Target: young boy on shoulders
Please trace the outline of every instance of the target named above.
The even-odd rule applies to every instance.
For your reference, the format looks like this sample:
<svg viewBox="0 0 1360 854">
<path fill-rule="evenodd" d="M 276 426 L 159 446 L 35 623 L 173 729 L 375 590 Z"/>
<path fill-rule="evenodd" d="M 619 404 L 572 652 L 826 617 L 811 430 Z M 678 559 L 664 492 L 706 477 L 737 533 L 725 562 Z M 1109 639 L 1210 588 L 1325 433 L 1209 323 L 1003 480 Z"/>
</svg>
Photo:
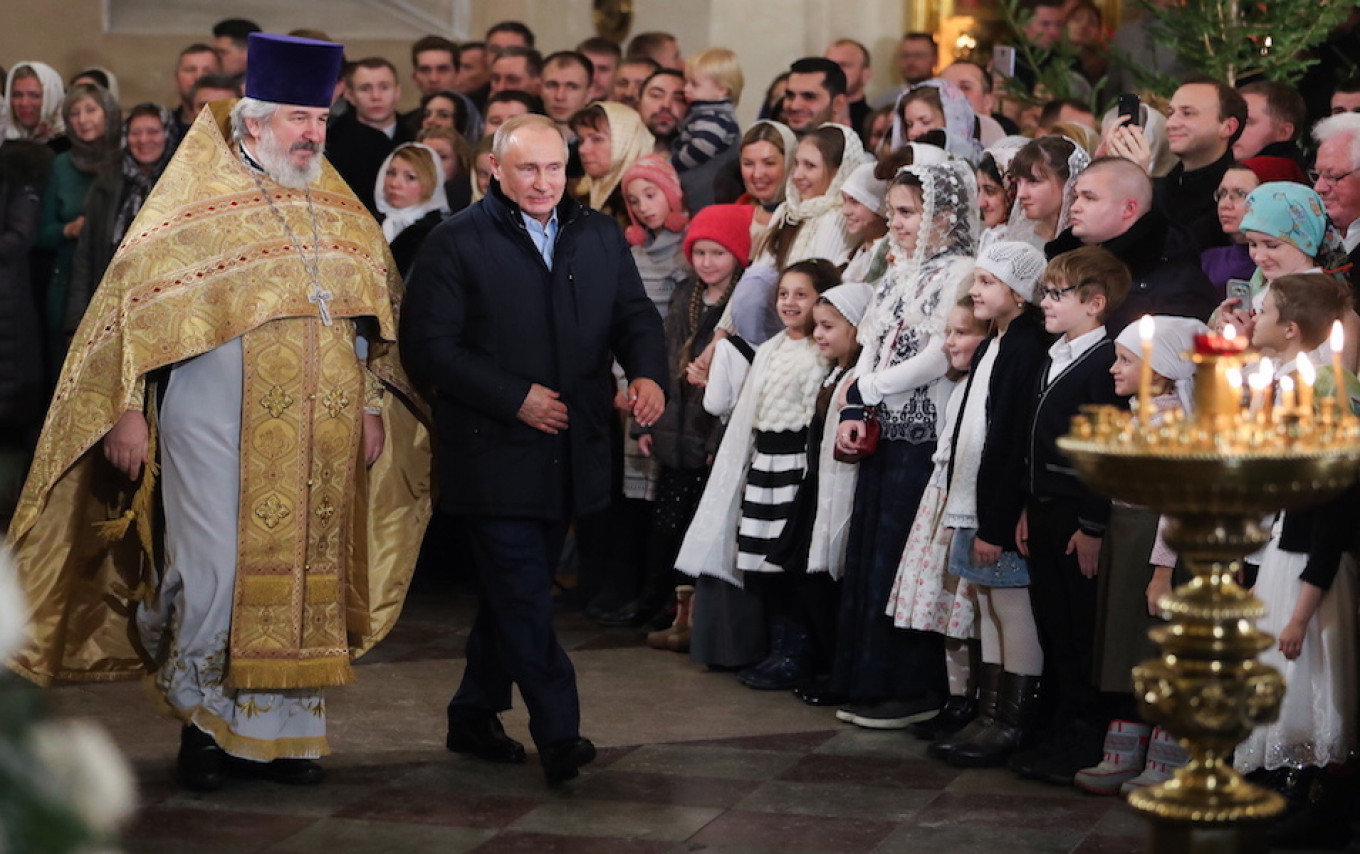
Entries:
<svg viewBox="0 0 1360 854">
<path fill-rule="evenodd" d="M 1070 429 L 1071 420 L 1084 405 L 1120 403 L 1110 372 L 1115 356 L 1114 344 L 1102 324 L 1130 290 L 1130 273 L 1121 261 L 1105 249 L 1091 245 L 1058 256 L 1046 268 L 1041 291 L 1045 330 L 1060 337 L 1049 349 L 1046 364 L 1040 371 L 1027 448 L 1029 498 L 1016 533 L 1019 551 L 1028 558 L 1033 609 L 1043 651 L 1052 722 L 1036 747 L 1014 754 L 1008 764 L 1014 772 L 1058 784 L 1071 784 L 1076 772 L 1100 760 L 1106 721 L 1092 682 L 1099 556 L 1110 510 L 1110 501 L 1092 491 L 1078 479 L 1071 463 L 1056 444 Z"/>
</svg>

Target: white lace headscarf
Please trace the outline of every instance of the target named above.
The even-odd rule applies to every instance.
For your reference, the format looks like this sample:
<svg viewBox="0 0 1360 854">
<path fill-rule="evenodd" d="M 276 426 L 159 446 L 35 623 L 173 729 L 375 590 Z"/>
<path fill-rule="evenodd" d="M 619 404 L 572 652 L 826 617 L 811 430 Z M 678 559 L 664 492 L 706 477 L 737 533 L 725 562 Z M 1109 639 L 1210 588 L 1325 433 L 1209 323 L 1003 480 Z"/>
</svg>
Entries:
<svg viewBox="0 0 1360 854">
<path fill-rule="evenodd" d="M 941 299 L 940 292 L 927 293 L 931 277 L 923 274 L 947 257 L 974 258 L 977 252 L 979 225 L 976 178 L 972 166 L 965 162 L 955 160 L 933 165 L 908 165 L 897 174 L 910 173 L 921 183 L 922 207 L 921 223 L 913 253 L 898 252 L 888 273 L 879 281 L 872 304 L 859 328 L 858 339 L 865 347 L 878 347 L 890 327 L 906 318 L 922 323 L 932 332 L 943 331 L 945 318 L 954 301 Z"/>
<path fill-rule="evenodd" d="M 806 200 L 802 199 L 793 181 L 791 164 L 785 184 L 785 198 L 781 208 L 782 213 L 777 213 L 776 217 L 780 222 L 795 225 L 820 215 L 841 204 L 841 188 L 850 175 L 864 162 L 865 155 L 862 142 L 857 134 L 847 126 L 831 123 L 822 124 L 818 129 L 833 128 L 840 132 L 844 138 L 844 148 L 841 161 L 826 190 L 822 195 Z"/>
<path fill-rule="evenodd" d="M 981 143 L 976 138 L 977 121 L 975 112 L 967 98 L 952 82 L 939 78 L 932 78 L 914 86 L 900 94 L 894 106 L 892 133 L 892 149 L 896 150 L 909 142 L 901 113 L 902 103 L 910 92 L 923 87 L 931 87 L 938 90 L 945 120 L 946 150 L 954 157 L 976 164 L 982 155 Z"/>
<path fill-rule="evenodd" d="M 404 230 L 425 217 L 433 210 L 447 216 L 449 209 L 445 188 L 445 178 L 440 157 L 434 149 L 423 143 L 406 143 L 393 150 L 383 162 L 379 170 L 374 191 L 376 206 L 379 212 L 383 214 L 382 229 L 389 244 Z M 428 199 L 404 208 L 394 208 L 387 201 L 384 190 L 385 174 L 393 159 L 398 155 L 413 150 L 422 150 L 428 154 L 433 164 L 435 176 L 434 190 Z"/>
<path fill-rule="evenodd" d="M 1070 226 L 1070 211 L 1076 197 L 1076 182 L 1078 177 L 1091 162 L 1091 158 L 1084 148 L 1065 137 L 1048 137 L 1048 139 L 1058 139 L 1072 148 L 1067 157 L 1068 176 L 1063 185 L 1061 206 L 1054 234 L 1055 238 Z M 1006 228 L 1005 239 L 1015 241 L 1024 242 L 1041 249 L 1047 241 L 1037 233 L 1037 222 L 1026 217 L 1018 199 L 1013 202 Z M 1039 140 L 1033 140 L 1029 144 L 1036 144 Z"/>
<path fill-rule="evenodd" d="M 44 142 L 61 135 L 66 131 L 62 118 L 62 108 L 65 95 L 65 87 L 61 77 L 51 66 L 41 62 L 24 61 L 15 64 L 8 74 L 5 87 L 5 136 L 9 139 L 33 139 Z M 21 127 L 15 118 L 11 105 L 12 87 L 19 73 L 22 69 L 29 69 L 35 74 L 42 88 L 43 100 L 38 126 L 32 130 Z"/>
</svg>

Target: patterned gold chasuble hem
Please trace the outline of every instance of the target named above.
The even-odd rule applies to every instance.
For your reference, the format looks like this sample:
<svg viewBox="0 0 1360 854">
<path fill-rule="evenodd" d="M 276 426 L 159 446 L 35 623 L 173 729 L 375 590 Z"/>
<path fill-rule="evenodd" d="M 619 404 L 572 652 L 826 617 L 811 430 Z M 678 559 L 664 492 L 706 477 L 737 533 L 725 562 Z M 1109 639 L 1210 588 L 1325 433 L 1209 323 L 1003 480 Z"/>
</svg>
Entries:
<svg viewBox="0 0 1360 854">
<path fill-rule="evenodd" d="M 319 273 L 335 323 L 325 327 L 309 294 L 313 280 L 229 138 L 229 101 L 203 110 L 127 233 L 73 339 L 9 534 L 30 612 L 30 643 L 6 664 L 40 685 L 59 679 L 96 680 L 135 677 L 153 665 L 128 626 L 135 599 L 156 588 L 156 569 L 131 535 L 109 544 L 94 534 L 95 524 L 124 515 L 130 486 L 103 461 L 98 444 L 125 410 L 143 408 L 148 374 L 241 338 L 247 354 L 243 416 L 239 563 L 228 682 L 246 688 L 323 687 L 353 680 L 348 662 L 383 637 L 399 615 L 429 509 L 429 438 L 394 344 L 402 284 L 380 229 L 328 162 L 310 193 L 322 240 Z M 366 471 L 360 463 L 361 410 L 380 383 L 387 391 L 383 412 L 387 441 L 377 465 Z M 313 251 L 306 194 L 265 180 L 264 187 L 309 254 Z M 353 349 L 357 321 L 370 341 L 368 364 L 360 366 Z"/>
<path fill-rule="evenodd" d="M 344 594 L 354 476 L 360 447 L 365 379 L 355 359 L 352 335 L 343 323 L 326 327 L 311 319 L 274 320 L 242 336 L 244 366 L 237 568 L 227 684 L 236 688 L 290 688 L 342 683 L 352 679 L 344 619 Z"/>
</svg>

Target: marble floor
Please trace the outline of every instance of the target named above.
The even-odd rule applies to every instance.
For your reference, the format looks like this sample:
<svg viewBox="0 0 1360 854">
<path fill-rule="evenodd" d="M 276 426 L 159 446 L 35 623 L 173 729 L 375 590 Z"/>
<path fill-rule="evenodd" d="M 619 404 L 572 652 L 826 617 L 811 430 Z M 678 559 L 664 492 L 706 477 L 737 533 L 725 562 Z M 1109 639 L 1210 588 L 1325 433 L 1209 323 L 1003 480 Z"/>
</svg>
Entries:
<svg viewBox="0 0 1360 854">
<path fill-rule="evenodd" d="M 562 613 L 558 627 L 579 673 L 584 733 L 600 746 L 600 757 L 576 780 L 554 791 L 545 786 L 534 756 L 523 766 L 496 766 L 444 751 L 444 706 L 462 670 L 462 642 L 470 622 L 472 598 L 443 590 L 414 593 L 394 633 L 358 665 L 358 684 L 328 694 L 333 754 L 324 761 L 329 780 L 319 787 L 295 788 L 257 781 L 232 781 L 220 792 L 204 795 L 180 791 L 169 781 L 179 726 L 155 715 L 141 685 L 130 683 L 53 689 L 58 711 L 102 721 L 135 764 L 142 806 L 124 838 L 125 851 L 225 854 L 343 851 L 347 854 L 438 851 L 444 854 L 720 852 L 836 852 L 840 854 L 911 852 L 1136 852 L 1143 848 L 1144 823 L 1121 802 L 1016 779 L 1004 770 L 962 771 L 924 757 L 924 744 L 901 732 L 869 732 L 835 721 L 831 710 L 807 707 L 786 693 L 758 693 L 739 686 L 731 675 L 705 672 L 677 654 L 648 650 L 633 630 L 600 630 L 577 613 Z M 528 743 L 526 716 L 518 708 L 503 716 L 509 733 Z"/>
</svg>

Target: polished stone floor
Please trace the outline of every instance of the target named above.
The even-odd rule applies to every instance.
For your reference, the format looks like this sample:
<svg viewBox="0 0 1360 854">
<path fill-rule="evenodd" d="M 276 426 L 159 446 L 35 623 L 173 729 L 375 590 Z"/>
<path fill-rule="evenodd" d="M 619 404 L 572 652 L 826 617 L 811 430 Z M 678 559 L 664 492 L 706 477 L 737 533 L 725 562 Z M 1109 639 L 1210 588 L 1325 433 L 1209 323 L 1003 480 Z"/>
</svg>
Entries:
<svg viewBox="0 0 1360 854">
<path fill-rule="evenodd" d="M 558 627 L 577 667 L 583 706 L 583 731 L 601 748 L 599 760 L 557 791 L 546 788 L 533 755 L 525 766 L 492 766 L 444 751 L 443 709 L 462 669 L 462 643 L 470 621 L 472 599 L 442 590 L 414 593 L 394 634 L 358 665 L 358 683 L 328 694 L 333 753 L 324 763 L 330 775 L 322 786 L 301 789 L 260 782 L 231 781 L 222 791 L 202 796 L 177 790 L 168 779 L 177 744 L 178 724 L 156 716 L 142 686 L 131 683 L 53 689 L 59 711 L 95 717 L 106 725 L 137 767 L 142 807 L 124 839 L 125 851 L 224 854 L 251 852 L 477 852 L 481 854 L 599 852 L 634 854 L 657 852 L 877 852 L 1083 852 L 1133 852 L 1143 849 L 1144 824 L 1122 802 L 1015 779 L 1003 770 L 961 771 L 923 757 L 923 744 L 900 732 L 869 732 L 835 721 L 831 710 L 807 707 L 786 694 L 757 693 L 739 686 L 731 675 L 704 672 L 681 656 L 647 649 L 632 630 L 600 630 L 576 613 L 561 614 Z M 519 708 L 503 716 L 509 733 L 527 742 L 527 718 Z"/>
</svg>

